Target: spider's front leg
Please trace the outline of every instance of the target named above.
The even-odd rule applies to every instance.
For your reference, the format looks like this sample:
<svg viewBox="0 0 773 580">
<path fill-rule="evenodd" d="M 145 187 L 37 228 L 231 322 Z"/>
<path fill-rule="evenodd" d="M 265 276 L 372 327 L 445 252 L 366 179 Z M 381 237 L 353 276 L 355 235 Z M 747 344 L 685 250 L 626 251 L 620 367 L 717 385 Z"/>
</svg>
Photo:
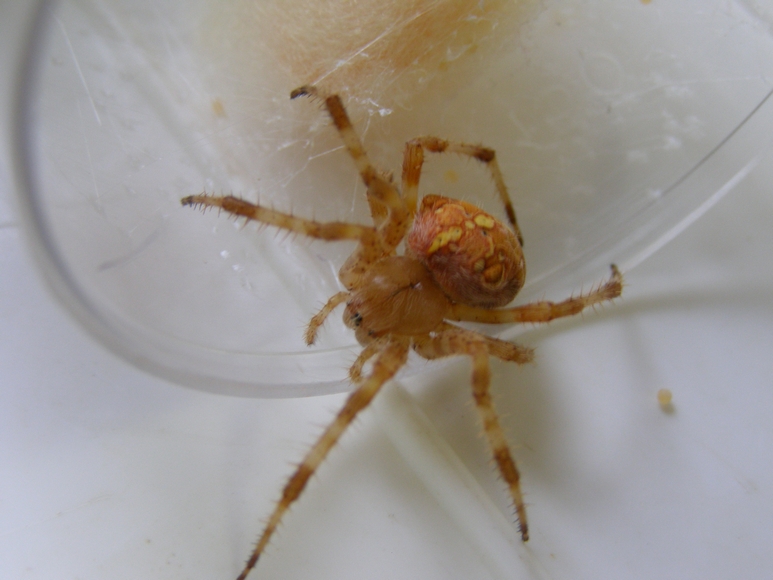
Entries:
<svg viewBox="0 0 773 580">
<path fill-rule="evenodd" d="M 291 100 L 300 96 L 321 97 L 333 122 L 336 127 L 366 186 L 370 187 L 372 183 L 380 177 L 378 172 L 370 160 L 351 122 L 341 99 L 337 94 L 327 95 L 321 95 L 315 86 L 305 85 L 292 91 L 290 96 Z"/>
<path fill-rule="evenodd" d="M 489 338 L 474 332 L 445 324 L 435 336 L 414 337 L 414 348 L 421 357 L 432 359 L 455 355 L 469 355 L 473 362 L 472 384 L 473 396 L 478 411 L 493 455 L 501 475 L 508 486 L 517 515 L 522 541 L 528 541 L 529 533 L 525 507 L 520 486 L 520 474 L 511 453 L 494 407 L 489 387 L 490 383 L 489 351 L 488 344 Z M 524 362 L 531 360 L 531 350 L 525 349 L 520 352 Z M 513 345 L 514 349 L 511 360 L 517 360 L 516 352 L 520 347 Z"/>
<path fill-rule="evenodd" d="M 391 251 L 390 247 L 385 245 L 384 237 L 378 228 L 343 222 L 334 222 L 322 223 L 301 218 L 255 204 L 231 195 L 225 196 L 218 196 L 206 194 L 199 194 L 186 197 L 181 200 L 183 206 L 210 208 L 218 208 L 231 214 L 270 225 L 318 239 L 329 241 L 351 240 L 359 242 L 357 249 L 353 252 L 339 272 L 340 281 L 349 289 L 353 288 L 369 266 Z M 307 340 L 314 337 L 315 326 L 306 334 Z"/>
<path fill-rule="evenodd" d="M 397 247 L 409 225 L 409 213 L 398 192 L 389 179 L 377 169 L 371 161 L 358 135 L 353 126 L 341 99 L 337 94 L 321 95 L 315 86 L 306 85 L 292 91 L 291 100 L 301 96 L 309 96 L 322 98 L 326 108 L 349 154 L 353 160 L 362 179 L 367 188 L 367 196 L 372 218 L 376 227 L 381 227 L 387 219 L 393 223 L 388 233 L 394 232 L 393 247 Z M 398 222 L 402 225 L 402 229 L 394 227 Z"/>
<path fill-rule="evenodd" d="M 345 222 L 331 222 L 325 223 L 304 219 L 255 204 L 232 195 L 219 196 L 204 193 L 185 197 L 181 199 L 181 205 L 186 206 L 205 208 L 218 208 L 231 214 L 304 235 L 328 241 L 345 240 L 355 240 L 370 246 L 375 244 L 377 236 L 374 228 Z"/>
</svg>

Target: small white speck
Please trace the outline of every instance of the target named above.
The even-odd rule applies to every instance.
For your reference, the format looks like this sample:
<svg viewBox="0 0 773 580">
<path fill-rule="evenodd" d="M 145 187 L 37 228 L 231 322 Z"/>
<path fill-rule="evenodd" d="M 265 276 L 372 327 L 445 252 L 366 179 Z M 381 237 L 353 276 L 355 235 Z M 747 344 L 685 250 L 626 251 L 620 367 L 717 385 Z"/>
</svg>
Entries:
<svg viewBox="0 0 773 580">
<path fill-rule="evenodd" d="M 665 136 L 663 148 L 665 150 L 673 150 L 682 148 L 682 143 L 681 139 L 677 138 L 678 137 L 671 135 Z"/>
<path fill-rule="evenodd" d="M 224 250 L 220 252 L 220 256 L 224 259 L 227 259 L 230 255 L 230 253 L 226 250 Z"/>
<path fill-rule="evenodd" d="M 683 85 L 672 85 L 665 88 L 665 93 L 667 97 L 671 98 L 680 99 L 684 99 L 692 96 L 693 92 L 691 88 Z"/>
<path fill-rule="evenodd" d="M 648 153 L 644 150 L 640 149 L 635 149 L 627 151 L 627 158 L 628 162 L 639 163 L 646 163 L 649 159 Z"/>
<path fill-rule="evenodd" d="M 662 197 L 663 191 L 660 189 L 648 189 L 647 192 L 647 196 L 651 199 L 658 199 Z"/>
</svg>

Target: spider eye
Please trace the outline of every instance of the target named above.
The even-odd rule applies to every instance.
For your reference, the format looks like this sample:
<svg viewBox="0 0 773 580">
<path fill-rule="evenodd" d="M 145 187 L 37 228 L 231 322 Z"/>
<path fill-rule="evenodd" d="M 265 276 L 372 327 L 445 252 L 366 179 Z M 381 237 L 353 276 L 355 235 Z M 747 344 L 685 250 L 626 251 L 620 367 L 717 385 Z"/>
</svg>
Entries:
<svg viewBox="0 0 773 580">
<path fill-rule="evenodd" d="M 361 324 L 363 319 L 361 314 L 358 311 L 351 316 L 351 320 L 353 324 L 355 327 L 359 327 Z"/>
</svg>

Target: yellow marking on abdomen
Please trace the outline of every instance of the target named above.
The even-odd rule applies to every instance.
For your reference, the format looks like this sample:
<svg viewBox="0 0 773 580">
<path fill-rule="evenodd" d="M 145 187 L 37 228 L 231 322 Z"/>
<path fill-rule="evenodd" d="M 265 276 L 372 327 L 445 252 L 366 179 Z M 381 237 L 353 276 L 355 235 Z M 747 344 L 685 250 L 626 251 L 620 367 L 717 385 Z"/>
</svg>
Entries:
<svg viewBox="0 0 773 580">
<path fill-rule="evenodd" d="M 449 243 L 458 241 L 462 236 L 462 229 L 459 227 L 452 227 L 441 232 L 436 236 L 427 252 L 429 256 L 441 248 L 449 244 Z"/>
<path fill-rule="evenodd" d="M 479 226 L 486 229 L 493 229 L 495 225 L 495 221 L 492 217 L 482 214 L 478 214 L 473 218 L 475 223 Z"/>
</svg>

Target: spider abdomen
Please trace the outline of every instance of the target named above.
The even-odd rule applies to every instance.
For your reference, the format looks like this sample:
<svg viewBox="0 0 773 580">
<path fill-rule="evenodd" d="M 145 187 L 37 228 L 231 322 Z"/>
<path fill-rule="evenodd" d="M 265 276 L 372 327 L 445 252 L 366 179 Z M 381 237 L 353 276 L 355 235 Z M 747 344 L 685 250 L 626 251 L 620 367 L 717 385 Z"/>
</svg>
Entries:
<svg viewBox="0 0 773 580">
<path fill-rule="evenodd" d="M 525 265 L 522 249 L 513 231 L 489 214 L 472 204 L 435 195 L 429 195 L 424 197 L 414 220 L 413 226 L 407 237 L 407 252 L 425 265 L 445 294 L 455 302 L 488 308 L 507 305 L 513 299 L 524 283 L 525 275 Z"/>
<path fill-rule="evenodd" d="M 361 344 L 366 344 L 376 338 L 388 333 L 404 335 L 423 335 L 435 330 L 443 321 L 451 307 L 451 303 L 422 263 L 412 258 L 404 256 L 390 256 L 372 265 L 364 275 L 358 288 L 352 290 L 344 314 L 344 323 L 355 330 L 356 337 Z"/>
</svg>

